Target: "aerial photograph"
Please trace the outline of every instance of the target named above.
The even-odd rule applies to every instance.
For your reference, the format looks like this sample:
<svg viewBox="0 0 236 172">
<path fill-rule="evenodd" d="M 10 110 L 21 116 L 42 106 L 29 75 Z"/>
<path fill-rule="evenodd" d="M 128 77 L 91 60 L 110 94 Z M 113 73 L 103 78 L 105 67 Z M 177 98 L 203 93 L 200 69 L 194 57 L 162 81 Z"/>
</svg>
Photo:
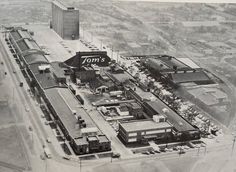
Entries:
<svg viewBox="0 0 236 172">
<path fill-rule="evenodd" d="M 0 161 L 0 172 L 236 172 L 236 3 L 223 3 L 163 2 L 139 0 L 0 0 Z"/>
</svg>

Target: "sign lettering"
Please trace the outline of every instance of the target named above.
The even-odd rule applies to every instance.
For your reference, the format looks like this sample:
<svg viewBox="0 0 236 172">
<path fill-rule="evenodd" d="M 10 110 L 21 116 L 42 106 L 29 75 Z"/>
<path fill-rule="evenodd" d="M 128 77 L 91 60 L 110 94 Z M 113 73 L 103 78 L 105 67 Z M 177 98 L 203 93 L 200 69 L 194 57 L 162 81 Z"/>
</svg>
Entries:
<svg viewBox="0 0 236 172">
<path fill-rule="evenodd" d="M 91 64 L 104 63 L 106 59 L 104 58 L 106 57 L 96 56 L 84 56 L 81 58 L 82 62 L 81 63 L 82 65 Z"/>
</svg>

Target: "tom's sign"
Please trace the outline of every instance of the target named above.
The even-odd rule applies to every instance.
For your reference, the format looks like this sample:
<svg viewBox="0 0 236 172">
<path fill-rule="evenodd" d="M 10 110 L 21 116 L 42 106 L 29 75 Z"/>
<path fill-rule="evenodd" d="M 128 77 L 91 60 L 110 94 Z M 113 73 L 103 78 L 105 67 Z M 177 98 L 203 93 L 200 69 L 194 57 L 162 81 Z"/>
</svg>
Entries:
<svg viewBox="0 0 236 172">
<path fill-rule="evenodd" d="M 95 64 L 99 64 L 97 65 L 104 63 L 106 61 L 106 57 L 100 56 L 82 56 L 81 59 L 81 65 L 86 65 Z"/>
<path fill-rule="evenodd" d="M 99 66 L 108 66 L 110 61 L 111 61 L 110 57 L 107 56 L 107 52 L 105 51 L 94 51 L 90 52 L 77 52 L 75 56 L 71 58 L 64 62 L 70 66 L 79 68 L 83 66 L 89 66 L 93 64 L 95 64 Z"/>
</svg>

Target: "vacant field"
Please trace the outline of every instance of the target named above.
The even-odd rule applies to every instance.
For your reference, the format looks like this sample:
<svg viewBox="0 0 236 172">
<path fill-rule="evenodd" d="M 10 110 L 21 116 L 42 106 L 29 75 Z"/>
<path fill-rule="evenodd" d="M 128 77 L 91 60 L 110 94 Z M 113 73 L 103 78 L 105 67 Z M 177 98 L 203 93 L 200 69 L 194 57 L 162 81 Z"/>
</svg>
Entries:
<svg viewBox="0 0 236 172">
<path fill-rule="evenodd" d="M 146 172 L 170 172 L 170 170 L 160 161 L 156 161 L 150 160 L 149 162 L 145 161 L 132 163 L 112 164 L 109 164 L 98 167 L 95 170 L 94 168 L 94 172 L 102 172 L 106 171 L 119 172 L 131 172 L 129 171 L 141 172 L 145 171 Z"/>
<path fill-rule="evenodd" d="M 34 0 L 1 0 L 0 3 L 0 23 L 3 24 L 20 23 L 24 23 L 31 22 L 29 23 L 38 22 L 49 22 L 51 11 L 50 3 L 46 1 Z"/>
<path fill-rule="evenodd" d="M 1 139 L 0 146 L 1 153 L 0 156 L 0 162 L 4 162 L 9 164 L 15 167 L 19 167 L 19 169 L 28 169 L 28 162 L 26 153 L 24 150 L 23 144 L 16 127 L 12 126 L 13 127 L 5 128 L 0 130 L 0 141 Z"/>
<path fill-rule="evenodd" d="M 171 172 L 190 172 L 195 163 L 200 159 L 198 157 L 192 158 L 186 157 L 182 157 L 184 158 L 176 159 L 178 160 L 174 159 L 166 161 L 163 161 L 164 163 L 168 168 Z M 185 165 L 180 165 L 180 164 L 184 164 Z"/>
<path fill-rule="evenodd" d="M 5 167 L 0 166 L 0 172 L 20 172 L 14 169 L 12 169 Z"/>
<path fill-rule="evenodd" d="M 9 107 L 7 106 L 0 106 L 0 128 L 1 126 L 1 125 L 5 125 L 10 124 L 15 122 L 15 120 L 12 113 L 11 112 Z"/>
<path fill-rule="evenodd" d="M 236 58 L 234 57 L 230 58 L 227 58 L 224 60 L 230 64 L 234 65 L 236 68 Z"/>
<path fill-rule="evenodd" d="M 142 171 L 149 172 L 190 172 L 195 163 L 200 159 L 197 157 L 194 158 L 190 157 L 185 157 L 183 158 L 181 157 L 177 159 L 165 160 L 162 161 L 158 160 L 153 160 L 138 162 L 127 163 L 117 164 L 110 164 L 101 166 L 95 169 L 94 170 L 94 171 L 99 172 L 105 171 L 124 172 L 134 171 L 137 172 L 144 172 Z"/>
</svg>

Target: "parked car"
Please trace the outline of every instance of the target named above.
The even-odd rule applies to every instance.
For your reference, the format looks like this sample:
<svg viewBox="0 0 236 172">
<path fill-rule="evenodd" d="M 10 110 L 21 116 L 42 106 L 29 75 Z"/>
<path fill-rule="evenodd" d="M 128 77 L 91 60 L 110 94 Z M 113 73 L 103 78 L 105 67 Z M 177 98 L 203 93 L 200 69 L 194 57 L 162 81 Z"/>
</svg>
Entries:
<svg viewBox="0 0 236 172">
<path fill-rule="evenodd" d="M 46 158 L 44 154 L 41 154 L 40 157 L 42 160 L 45 160 Z"/>
<path fill-rule="evenodd" d="M 158 150 L 154 150 L 155 153 L 162 153 Z"/>
<path fill-rule="evenodd" d="M 179 153 L 180 154 L 185 154 L 186 152 L 184 150 L 180 150 Z"/>
<path fill-rule="evenodd" d="M 120 158 L 121 154 L 120 156 L 120 153 L 113 152 L 112 154 L 112 158 Z"/>
<path fill-rule="evenodd" d="M 149 151 L 150 153 L 151 154 L 155 154 L 154 150 Z"/>
<path fill-rule="evenodd" d="M 49 143 L 51 143 L 51 139 L 49 137 L 45 140 Z"/>
<path fill-rule="evenodd" d="M 142 152 L 142 154 L 149 155 L 150 155 L 149 151 L 144 151 L 146 152 Z"/>
<path fill-rule="evenodd" d="M 165 148 L 161 148 L 160 151 L 161 152 L 166 152 L 166 149 Z"/>
<path fill-rule="evenodd" d="M 189 147 L 191 148 L 195 148 L 197 146 L 193 144 L 194 143 L 189 142 Z"/>
<path fill-rule="evenodd" d="M 63 159 L 70 160 L 71 158 L 72 157 L 68 155 L 64 155 L 63 158 Z"/>
<path fill-rule="evenodd" d="M 178 147 L 173 147 L 173 150 L 176 151 L 178 150 Z"/>
</svg>

